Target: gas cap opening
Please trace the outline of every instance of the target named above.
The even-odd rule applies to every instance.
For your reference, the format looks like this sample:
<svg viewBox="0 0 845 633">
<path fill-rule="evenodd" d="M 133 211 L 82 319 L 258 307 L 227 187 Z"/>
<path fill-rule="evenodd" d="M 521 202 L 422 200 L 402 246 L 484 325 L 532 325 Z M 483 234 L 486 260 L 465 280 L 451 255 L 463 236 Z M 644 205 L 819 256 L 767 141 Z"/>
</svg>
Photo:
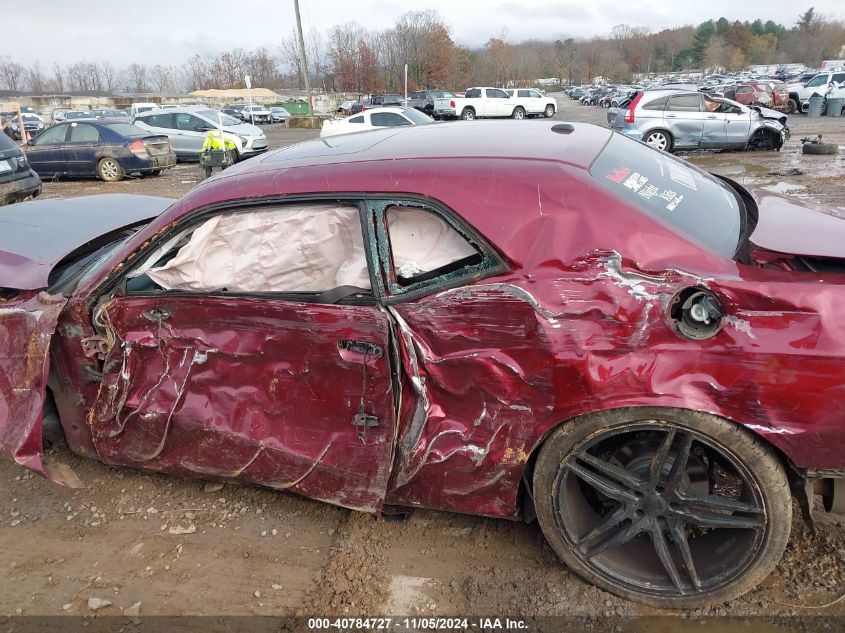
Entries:
<svg viewBox="0 0 845 633">
<path fill-rule="evenodd" d="M 721 302 L 716 295 L 709 290 L 697 287 L 691 287 L 683 290 L 674 297 L 670 305 L 670 316 L 677 331 L 683 337 L 694 340 L 704 340 L 717 334 L 724 324 L 724 309 Z"/>
</svg>

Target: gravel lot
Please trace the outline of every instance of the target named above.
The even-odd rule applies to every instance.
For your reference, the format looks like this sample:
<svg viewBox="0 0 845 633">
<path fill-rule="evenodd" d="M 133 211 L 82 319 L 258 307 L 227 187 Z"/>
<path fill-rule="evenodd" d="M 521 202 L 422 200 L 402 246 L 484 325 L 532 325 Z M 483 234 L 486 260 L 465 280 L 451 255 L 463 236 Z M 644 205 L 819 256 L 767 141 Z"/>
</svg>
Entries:
<svg viewBox="0 0 845 633">
<path fill-rule="evenodd" d="M 73 468 L 86 487 L 76 490 L 57 487 L 4 460 L 0 461 L 0 572 L 7 578 L 0 596 L 0 615 L 91 615 L 118 615 L 140 601 L 140 617 L 162 614 L 373 614 L 622 615 L 660 614 L 594 588 L 570 573 L 547 547 L 537 525 L 418 510 L 406 522 L 389 522 L 283 493 L 179 479 L 108 467 L 73 455 L 64 446 L 54 445 L 50 453 Z M 684 615 L 845 615 L 845 601 L 824 609 L 807 608 L 830 602 L 845 592 L 845 520 L 826 514 L 815 538 L 796 520 L 788 550 L 777 571 L 755 591 L 733 602 Z M 799 138 L 824 133 L 825 139 L 845 145 L 845 119 L 809 119 L 797 115 L 791 123 L 793 137 L 781 152 L 695 154 L 687 159 L 752 186 L 772 186 L 822 203 L 843 205 L 845 156 L 802 157 Z M 158 177 L 107 183 L 91 180 L 45 182 L 43 197 L 77 196 L 113 192 L 181 196 L 203 177 L 197 164 L 181 164 Z M 561 95 L 559 119 L 604 123 L 605 110 L 582 106 Z M 292 130 L 276 125 L 266 127 L 272 148 L 315 137 L 316 130 Z"/>
</svg>

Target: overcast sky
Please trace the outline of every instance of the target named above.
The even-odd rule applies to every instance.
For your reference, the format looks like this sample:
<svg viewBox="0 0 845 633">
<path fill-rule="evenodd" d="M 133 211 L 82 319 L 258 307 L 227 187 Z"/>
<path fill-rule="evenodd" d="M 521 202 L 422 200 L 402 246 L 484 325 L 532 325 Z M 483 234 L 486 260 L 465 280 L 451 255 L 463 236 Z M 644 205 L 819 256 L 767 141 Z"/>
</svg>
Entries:
<svg viewBox="0 0 845 633">
<path fill-rule="evenodd" d="M 264 45 L 276 50 L 279 41 L 294 25 L 293 0 L 150 0 L 134 1 L 54 0 L 2 1 L 4 33 L 0 52 L 26 64 L 38 61 L 47 68 L 54 62 L 109 59 L 116 67 L 136 61 L 152 64 L 178 65 L 190 56 L 239 47 L 249 49 Z M 608 33 L 613 26 L 622 23 L 649 27 L 652 31 L 724 17 L 733 20 L 771 19 L 790 26 L 801 12 L 813 5 L 818 13 L 837 19 L 845 19 L 845 3 L 841 0 L 817 0 L 804 4 L 789 0 L 661 0 L 588 0 L 557 2 L 550 0 L 429 0 L 423 2 L 375 0 L 300 0 L 304 29 L 316 28 L 323 31 L 336 24 L 354 20 L 372 30 L 389 27 L 399 15 L 409 10 L 435 9 L 449 26 L 455 41 L 475 48 L 506 27 L 511 42 L 532 38 L 545 39 L 588 37 Z"/>
</svg>

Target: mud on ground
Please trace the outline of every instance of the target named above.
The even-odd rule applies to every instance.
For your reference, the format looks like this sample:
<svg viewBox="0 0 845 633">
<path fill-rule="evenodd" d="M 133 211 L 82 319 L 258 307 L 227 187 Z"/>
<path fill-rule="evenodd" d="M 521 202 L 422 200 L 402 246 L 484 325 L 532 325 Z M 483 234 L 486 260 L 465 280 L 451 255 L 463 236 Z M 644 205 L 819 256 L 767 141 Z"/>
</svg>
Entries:
<svg viewBox="0 0 845 633">
<path fill-rule="evenodd" d="M 5 578 L 0 593 L 0 615 L 91 615 L 88 598 L 101 599 L 97 615 L 118 615 L 139 601 L 141 617 L 152 615 L 436 614 L 533 616 L 542 615 L 628 615 L 661 613 L 602 592 L 567 570 L 546 545 L 537 525 L 419 510 L 404 522 L 390 522 L 275 491 L 198 482 L 110 467 L 72 455 L 65 446 L 53 446 L 52 457 L 69 463 L 86 487 L 76 490 L 58 487 L 0 459 L 0 574 Z M 777 570 L 754 591 L 727 604 L 681 614 L 686 616 L 830 614 L 845 615 L 845 601 L 825 609 L 808 608 L 828 603 L 845 592 L 845 519 L 825 514 L 814 538 L 796 518 L 787 552 Z M 797 139 L 822 132 L 825 139 L 845 145 L 845 119 L 792 119 L 793 136 L 782 152 L 694 154 L 688 160 L 753 186 L 774 186 L 823 203 L 843 203 L 843 152 L 834 157 L 803 157 Z M 111 183 L 80 180 L 44 184 L 44 197 L 91 195 L 109 192 L 138 193 L 179 197 L 201 181 L 199 165 L 182 164 L 158 177 Z M 558 118 L 604 123 L 605 110 L 572 103 L 563 95 Z M 316 136 L 312 130 L 289 130 L 277 125 L 268 127 L 271 148 Z"/>
</svg>

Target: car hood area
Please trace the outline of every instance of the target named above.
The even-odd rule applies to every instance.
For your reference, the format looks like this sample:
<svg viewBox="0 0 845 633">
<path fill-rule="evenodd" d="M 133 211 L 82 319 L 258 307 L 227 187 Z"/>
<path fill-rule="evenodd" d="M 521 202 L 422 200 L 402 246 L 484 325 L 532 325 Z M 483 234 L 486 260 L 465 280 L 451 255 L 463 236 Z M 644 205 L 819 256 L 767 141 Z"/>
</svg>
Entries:
<svg viewBox="0 0 845 633">
<path fill-rule="evenodd" d="M 150 221 L 173 203 L 172 199 L 163 197 L 117 194 L 62 199 L 30 201 L 6 207 L 0 215 L 0 288 L 20 290 L 36 290 L 48 287 L 50 273 L 58 263 L 76 251 L 115 231 Z"/>
<path fill-rule="evenodd" d="M 58 483 L 69 483 L 60 464 L 51 466 L 42 462 L 42 421 L 49 367 L 49 348 L 59 317 L 67 301 L 64 296 L 41 290 L 49 285 L 49 275 L 57 264 L 73 253 L 98 244 L 98 240 L 120 229 L 148 222 L 172 204 L 169 198 L 117 194 L 21 203 L 5 208 L 0 216 L 0 450 L 13 456 L 16 462 Z"/>
<path fill-rule="evenodd" d="M 756 189 L 751 192 L 759 208 L 759 220 L 749 240 L 756 246 L 771 251 L 794 255 L 831 258 L 843 258 L 842 246 L 845 242 L 845 207 L 829 208 L 815 205 L 763 189 Z"/>
</svg>

